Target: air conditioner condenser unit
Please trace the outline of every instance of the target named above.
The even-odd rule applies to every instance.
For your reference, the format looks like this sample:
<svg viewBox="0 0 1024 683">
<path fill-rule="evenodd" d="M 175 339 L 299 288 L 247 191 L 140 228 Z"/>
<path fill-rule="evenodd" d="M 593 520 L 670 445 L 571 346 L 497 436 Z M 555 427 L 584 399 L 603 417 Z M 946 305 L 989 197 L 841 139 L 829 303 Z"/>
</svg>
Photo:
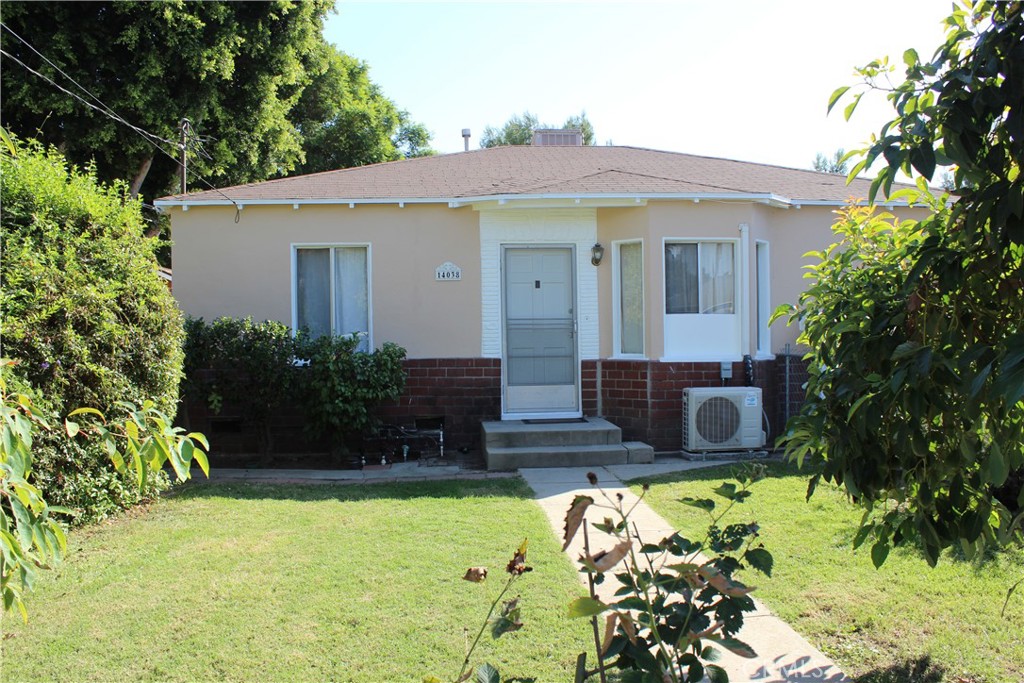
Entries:
<svg viewBox="0 0 1024 683">
<path fill-rule="evenodd" d="M 683 405 L 683 450 L 698 452 L 755 449 L 763 448 L 767 437 L 762 429 L 762 391 L 757 387 L 684 388 Z"/>
</svg>

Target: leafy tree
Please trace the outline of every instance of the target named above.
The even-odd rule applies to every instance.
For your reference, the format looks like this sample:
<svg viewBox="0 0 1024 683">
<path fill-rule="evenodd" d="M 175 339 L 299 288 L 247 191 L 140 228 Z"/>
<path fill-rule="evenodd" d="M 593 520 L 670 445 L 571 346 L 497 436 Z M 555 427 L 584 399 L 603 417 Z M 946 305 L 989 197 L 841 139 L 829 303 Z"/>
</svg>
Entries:
<svg viewBox="0 0 1024 683">
<path fill-rule="evenodd" d="M 304 2 L 189 3 L 177 0 L 170 2 L 7 2 L 3 10 L 5 63 L 2 93 L 4 125 L 22 136 L 32 136 L 59 147 L 72 163 L 83 165 L 95 158 L 97 178 L 105 183 L 119 178 L 129 182 L 134 196 L 146 184 L 150 196 L 175 188 L 178 169 L 174 161 L 156 151 L 155 145 L 175 155 L 181 118 L 188 118 L 196 130 L 211 137 L 205 144 L 208 158 L 194 158 L 197 173 L 222 184 L 259 180 L 291 170 L 302 156 L 301 136 L 287 116 L 308 82 L 307 70 L 320 68 L 323 18 L 333 5 L 331 0 Z M 92 108 L 15 63 L 15 58 L 97 107 Z M 113 119 L 106 106 L 130 123 L 158 137 L 148 140 L 124 124 Z M 89 95 L 63 76 L 58 69 L 83 87 Z"/>
<path fill-rule="evenodd" d="M 844 149 L 840 148 L 830 158 L 821 153 L 817 153 L 813 163 L 814 170 L 822 173 L 841 174 L 845 175 L 849 172 L 847 160 L 844 157 L 846 153 Z"/>
<path fill-rule="evenodd" d="M 480 148 L 488 148 L 509 145 L 528 145 L 532 144 L 533 131 L 541 126 L 537 117 L 526 110 L 522 115 L 514 115 L 499 129 L 487 125 L 481 137 Z"/>
<path fill-rule="evenodd" d="M 139 238 L 143 223 L 139 201 L 130 199 L 125 184 L 105 186 L 97 182 L 94 170 L 69 167 L 62 155 L 35 142 L 20 143 L 16 140 L 0 150 L 1 258 L 0 263 L 0 343 L 6 356 L 18 362 L 13 371 L 20 394 L 33 390 L 37 407 L 45 413 L 63 415 L 83 405 L 107 412 L 121 401 L 141 404 L 151 398 L 157 411 L 174 416 L 182 362 L 182 324 L 180 311 L 156 270 L 155 239 Z M 51 502 L 81 509 L 83 519 L 101 517 L 140 498 L 130 481 L 103 464 L 106 457 L 95 442 L 73 442 L 55 437 L 53 431 L 41 433 L 33 479 Z M 154 478 L 158 485 L 166 479 L 158 472 Z"/>
<path fill-rule="evenodd" d="M 540 123 L 538 118 L 526 110 L 522 115 L 514 115 L 499 129 L 489 126 L 485 127 L 480 144 L 481 148 L 509 145 L 528 145 L 532 144 L 534 130 L 541 128 L 555 128 L 555 126 Z M 581 130 L 583 136 L 583 144 L 588 146 L 596 144 L 596 138 L 593 127 L 584 111 L 577 115 L 569 116 L 561 128 Z"/>
<path fill-rule="evenodd" d="M 986 545 L 1020 540 L 1024 495 L 1020 475 L 1024 460 L 1024 179 L 1019 172 L 1024 153 L 1024 26 L 1021 3 L 980 2 L 956 7 L 946 21 L 947 37 L 930 61 L 923 62 L 913 49 L 903 54 L 907 80 L 885 88 L 897 114 L 861 153 L 851 177 L 881 158 L 885 163 L 870 188 L 871 202 L 880 190 L 892 199 L 906 199 L 930 209 L 921 221 L 901 221 L 857 207 L 848 208 L 835 229 L 841 241 L 819 256 L 811 286 L 796 305 L 779 311 L 806 326 L 800 338 L 811 347 L 807 401 L 800 415 L 791 421 L 782 440 L 791 458 L 821 461 L 821 478 L 840 485 L 867 511 L 854 544 L 871 541 L 875 565 L 883 563 L 891 546 L 911 541 L 920 543 L 932 565 L 943 549 L 957 543 L 969 557 Z M 883 59 L 858 69 L 865 82 L 845 110 L 848 119 L 865 90 L 881 89 L 893 67 Z M 926 182 L 942 166 L 952 166 L 961 197 L 947 207 L 946 196 L 934 198 Z M 889 194 L 897 171 L 918 176 L 917 188 Z M 831 95 L 830 108 L 851 89 L 844 86 Z"/>
<path fill-rule="evenodd" d="M 411 122 L 408 112 L 400 110 L 369 78 L 369 68 L 366 63 L 342 52 L 333 46 L 325 43 L 321 46 L 323 66 L 300 97 L 291 116 L 301 134 L 304 159 L 294 169 L 300 173 L 309 173 L 390 161 L 406 157 L 422 156 L 435 153 L 429 147 L 430 134 L 423 125 Z"/>
</svg>

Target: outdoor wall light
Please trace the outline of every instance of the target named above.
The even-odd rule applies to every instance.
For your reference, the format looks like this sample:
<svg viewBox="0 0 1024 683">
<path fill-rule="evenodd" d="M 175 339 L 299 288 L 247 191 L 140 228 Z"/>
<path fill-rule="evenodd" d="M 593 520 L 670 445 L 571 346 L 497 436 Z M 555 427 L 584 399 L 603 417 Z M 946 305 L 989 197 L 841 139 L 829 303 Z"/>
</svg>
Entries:
<svg viewBox="0 0 1024 683">
<path fill-rule="evenodd" d="M 592 248 L 592 256 L 591 261 L 592 265 L 596 266 L 600 265 L 603 259 L 604 253 L 604 248 L 598 241 Z"/>
</svg>

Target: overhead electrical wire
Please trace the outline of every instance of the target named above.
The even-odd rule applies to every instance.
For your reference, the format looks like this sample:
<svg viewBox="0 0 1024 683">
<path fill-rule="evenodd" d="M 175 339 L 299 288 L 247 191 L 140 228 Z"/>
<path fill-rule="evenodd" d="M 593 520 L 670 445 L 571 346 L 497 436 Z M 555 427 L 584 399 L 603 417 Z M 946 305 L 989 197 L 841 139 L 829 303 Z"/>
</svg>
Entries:
<svg viewBox="0 0 1024 683">
<path fill-rule="evenodd" d="M 135 132 L 156 150 L 169 158 L 173 163 L 198 180 L 209 189 L 218 193 L 234 205 L 236 209 L 235 223 L 239 222 L 241 208 L 239 203 L 201 176 L 192 171 L 174 156 L 166 151 L 157 141 L 180 149 L 178 142 L 158 136 L 128 122 L 96 96 L 70 76 L 4 23 L 0 22 L 0 26 L 35 53 L 53 68 L 96 102 L 99 106 L 88 101 L 76 93 L 69 90 L 46 75 L 34 69 L 17 57 L 0 48 L 0 54 L 12 60 L 34 75 L 44 80 L 62 92 L 74 98 L 83 104 Z M 186 132 L 186 149 L 189 141 L 198 147 L 199 155 L 208 160 L 213 160 L 202 146 L 202 142 L 212 138 L 196 135 L 189 125 Z"/>
</svg>

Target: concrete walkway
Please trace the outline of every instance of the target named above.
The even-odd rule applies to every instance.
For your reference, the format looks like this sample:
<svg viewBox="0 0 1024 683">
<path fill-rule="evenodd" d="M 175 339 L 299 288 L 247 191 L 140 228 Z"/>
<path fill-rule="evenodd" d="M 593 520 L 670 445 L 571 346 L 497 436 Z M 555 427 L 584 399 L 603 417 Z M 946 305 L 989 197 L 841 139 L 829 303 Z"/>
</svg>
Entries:
<svg viewBox="0 0 1024 683">
<path fill-rule="evenodd" d="M 831 682 L 838 683 L 849 680 L 834 663 L 756 600 L 757 611 L 745 614 L 745 624 L 736 637 L 752 646 L 759 656 L 754 659 L 744 659 L 726 652 L 718 664 L 726 669 L 731 683 Z M 538 502 L 546 514 L 557 538 L 563 539 L 565 514 L 576 494 L 595 496 L 595 489 L 587 482 L 586 473 L 592 470 L 598 476 L 599 484 L 610 497 L 623 494 L 627 508 L 638 499 L 622 481 L 634 478 L 725 464 L 721 462 L 692 462 L 676 459 L 667 459 L 648 465 L 618 465 L 590 468 L 539 468 L 521 469 L 520 474 L 534 491 Z M 642 501 L 633 511 L 629 519 L 635 522 L 643 541 L 656 543 L 676 530 Z M 589 527 L 591 549 L 609 548 L 614 544 L 610 537 Z M 583 532 L 579 530 L 566 552 L 574 563 L 583 553 Z M 613 578 L 598 586 L 598 596 L 608 602 L 620 584 Z M 587 575 L 579 574 L 585 585 Z"/>
</svg>

